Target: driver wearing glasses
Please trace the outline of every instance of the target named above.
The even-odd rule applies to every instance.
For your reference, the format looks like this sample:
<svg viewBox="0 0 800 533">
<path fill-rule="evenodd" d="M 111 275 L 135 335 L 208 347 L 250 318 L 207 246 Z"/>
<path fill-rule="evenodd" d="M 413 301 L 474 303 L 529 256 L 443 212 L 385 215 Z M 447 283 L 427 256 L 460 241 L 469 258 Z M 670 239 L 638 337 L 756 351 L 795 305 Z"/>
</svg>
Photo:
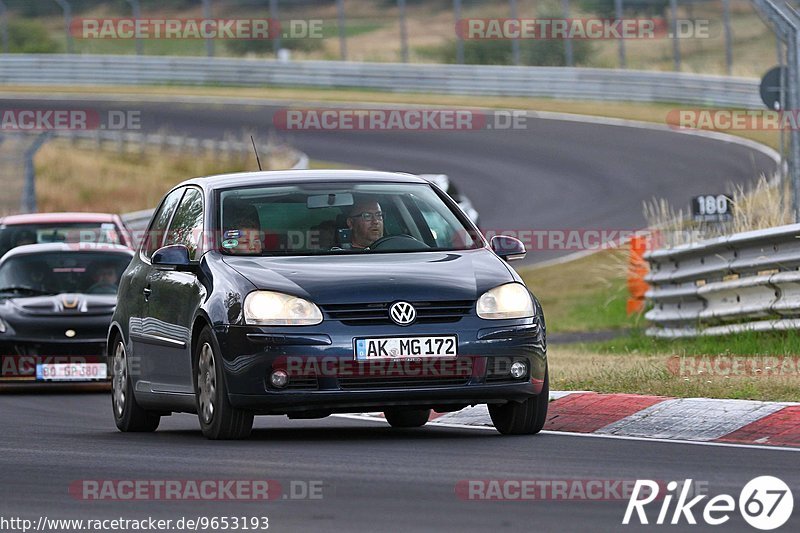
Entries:
<svg viewBox="0 0 800 533">
<path fill-rule="evenodd" d="M 373 200 L 363 200 L 354 204 L 347 217 L 347 226 L 352 231 L 351 242 L 352 249 L 363 249 L 368 247 L 374 242 L 383 237 L 384 231 L 384 215 L 378 202 Z"/>
</svg>

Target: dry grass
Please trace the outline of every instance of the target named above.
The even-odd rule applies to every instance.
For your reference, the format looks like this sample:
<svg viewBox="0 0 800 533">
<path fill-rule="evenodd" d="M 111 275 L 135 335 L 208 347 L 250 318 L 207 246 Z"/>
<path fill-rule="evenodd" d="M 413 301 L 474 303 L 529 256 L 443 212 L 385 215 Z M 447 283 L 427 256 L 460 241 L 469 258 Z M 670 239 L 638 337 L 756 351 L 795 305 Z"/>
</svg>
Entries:
<svg viewBox="0 0 800 533">
<path fill-rule="evenodd" d="M 659 230 L 660 244 L 665 247 L 672 247 L 724 235 L 774 227 L 795 222 L 788 200 L 790 196 L 790 190 L 787 183 L 783 183 L 776 177 L 770 180 L 762 175 L 754 184 L 748 187 L 739 184 L 728 187 L 733 206 L 733 219 L 725 224 L 698 222 L 691 219 L 691 214 L 688 210 L 676 209 L 663 199 L 654 199 L 644 204 L 643 211 L 649 227 Z"/>
<path fill-rule="evenodd" d="M 223 156 L 209 152 L 178 152 L 166 150 L 149 149 L 145 151 L 123 152 L 79 145 L 75 146 L 64 140 L 55 140 L 45 145 L 36 156 L 37 198 L 39 211 L 95 211 L 120 213 L 152 208 L 158 202 L 165 192 L 176 184 L 192 177 L 258 168 L 252 154 Z M 262 154 L 262 164 L 269 169 L 289 168 L 293 162 L 286 152 L 279 151 L 272 157 Z"/>
<path fill-rule="evenodd" d="M 555 390 L 583 390 L 682 397 L 699 397 L 753 399 L 765 401 L 800 401 L 800 374 L 794 372 L 778 376 L 734 376 L 701 374 L 693 375 L 683 375 L 667 365 L 672 357 L 687 355 L 678 349 L 672 353 L 660 353 L 646 352 L 609 354 L 595 351 L 588 347 L 572 345 L 551 345 L 548 349 L 550 364 L 551 388 Z"/>
<path fill-rule="evenodd" d="M 793 223 L 794 219 L 789 200 L 791 194 L 788 181 L 781 183 L 770 183 L 763 175 L 752 189 L 746 189 L 741 185 L 736 185 L 733 194 L 733 219 L 731 229 L 733 233 L 768 228 Z"/>
<path fill-rule="evenodd" d="M 546 318 L 548 330 L 556 332 L 573 332 L 616 329 L 635 326 L 640 316 L 628 317 L 625 309 L 628 296 L 626 280 L 628 253 L 626 248 L 610 248 L 570 262 L 542 267 L 531 267 L 518 269 L 520 274 L 542 305 Z"/>
</svg>

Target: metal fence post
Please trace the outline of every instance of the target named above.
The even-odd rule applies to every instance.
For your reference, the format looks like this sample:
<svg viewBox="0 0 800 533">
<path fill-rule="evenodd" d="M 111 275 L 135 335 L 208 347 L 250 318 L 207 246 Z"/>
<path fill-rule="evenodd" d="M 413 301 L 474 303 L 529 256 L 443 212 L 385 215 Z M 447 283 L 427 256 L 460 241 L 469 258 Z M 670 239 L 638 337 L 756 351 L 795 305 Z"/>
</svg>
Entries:
<svg viewBox="0 0 800 533">
<path fill-rule="evenodd" d="M 344 0 L 337 0 L 338 26 L 341 59 L 347 62 L 347 45 L 346 22 L 346 15 L 345 11 Z"/>
<path fill-rule="evenodd" d="M 73 45 L 71 31 L 71 24 L 72 16 L 71 7 L 67 0 L 54 0 L 63 10 L 64 23 L 66 32 L 66 50 L 68 54 L 73 53 Z"/>
<path fill-rule="evenodd" d="M 457 30 L 456 33 L 456 64 L 464 64 L 464 42 L 462 37 Z M 461 20 L 461 12 L 462 4 L 461 0 L 454 0 L 454 14 L 456 29 L 458 28 Z"/>
<path fill-rule="evenodd" d="M 406 21 L 406 0 L 398 0 L 399 18 L 401 48 L 401 58 L 403 63 L 407 63 L 409 59 L 408 44 Z"/>
<path fill-rule="evenodd" d="M 141 17 L 141 11 L 140 7 L 139 0 L 125 0 L 131 5 L 133 17 L 135 21 L 139 20 Z M 135 46 L 137 55 L 143 55 L 143 44 L 141 39 L 137 33 L 135 36 Z"/>
<path fill-rule="evenodd" d="M 511 39 L 512 49 L 512 61 L 514 65 L 520 65 L 520 44 L 519 39 Z M 518 11 L 517 0 L 510 0 L 510 15 L 511 19 L 518 19 Z"/>
<path fill-rule="evenodd" d="M 25 152 L 25 181 L 21 209 L 22 213 L 35 213 L 37 209 L 34 157 L 36 153 L 41 147 L 52 135 L 49 131 L 39 135 L 31 145 Z"/>
<path fill-rule="evenodd" d="M 671 25 L 670 23 L 673 45 L 674 69 L 676 71 L 681 71 L 681 58 L 678 34 L 677 13 L 677 0 L 670 0 L 670 13 Z"/>
<path fill-rule="evenodd" d="M 202 0 L 204 18 L 208 20 L 212 18 L 212 0 Z M 208 57 L 212 57 L 215 55 L 214 44 L 214 40 L 210 37 L 205 38 L 206 53 Z"/>
<path fill-rule="evenodd" d="M 0 0 L 0 34 L 2 41 L 3 53 L 8 54 L 9 52 L 9 44 L 8 25 L 8 21 L 7 8 L 3 0 Z"/>
<path fill-rule="evenodd" d="M 269 5 L 270 17 L 273 27 L 279 19 L 278 4 L 278 0 L 270 0 Z M 277 56 L 278 53 L 281 48 L 281 38 L 280 31 L 276 31 L 272 33 L 273 51 Z"/>
<path fill-rule="evenodd" d="M 570 67 L 574 66 L 574 59 L 572 42 L 569 37 L 565 37 L 564 42 L 565 61 L 566 65 Z M 562 0 L 562 9 L 564 20 L 569 19 L 570 15 L 570 0 Z"/>
<path fill-rule="evenodd" d="M 729 76 L 732 75 L 733 62 L 732 41 L 732 31 L 730 17 L 730 0 L 722 0 L 724 30 L 725 38 L 725 49 L 726 71 Z"/>
<path fill-rule="evenodd" d="M 626 57 L 625 42 L 623 38 L 619 38 L 618 41 L 618 48 L 619 68 L 623 69 L 626 68 Z M 614 0 L 615 12 L 615 20 L 623 20 L 623 0 Z"/>
</svg>

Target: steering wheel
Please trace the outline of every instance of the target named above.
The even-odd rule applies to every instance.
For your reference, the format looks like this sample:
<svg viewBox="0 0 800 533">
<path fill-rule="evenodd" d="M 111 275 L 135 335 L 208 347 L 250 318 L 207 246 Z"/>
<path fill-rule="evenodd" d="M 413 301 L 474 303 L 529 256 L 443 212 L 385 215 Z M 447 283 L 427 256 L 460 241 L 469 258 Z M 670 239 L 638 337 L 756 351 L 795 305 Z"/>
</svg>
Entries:
<svg viewBox="0 0 800 533">
<path fill-rule="evenodd" d="M 383 250 L 387 251 L 396 250 L 418 250 L 431 248 L 428 245 L 407 234 L 399 234 L 397 235 L 391 235 L 382 237 L 370 244 L 366 249 L 373 250 Z"/>
<path fill-rule="evenodd" d="M 112 283 L 98 283 L 93 285 L 87 290 L 87 294 L 116 294 L 118 290 L 118 286 Z"/>
</svg>

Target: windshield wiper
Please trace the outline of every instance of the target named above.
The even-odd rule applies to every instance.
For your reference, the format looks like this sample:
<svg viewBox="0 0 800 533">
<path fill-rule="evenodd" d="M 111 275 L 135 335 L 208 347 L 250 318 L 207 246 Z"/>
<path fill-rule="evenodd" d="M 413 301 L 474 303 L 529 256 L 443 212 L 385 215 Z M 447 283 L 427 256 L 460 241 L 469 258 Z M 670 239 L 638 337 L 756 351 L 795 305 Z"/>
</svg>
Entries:
<svg viewBox="0 0 800 533">
<path fill-rule="evenodd" d="M 44 295 L 55 294 L 50 291 L 43 290 L 30 287 L 18 286 L 11 287 L 6 287 L 0 288 L 0 293 L 23 293 L 33 295 Z"/>
</svg>

